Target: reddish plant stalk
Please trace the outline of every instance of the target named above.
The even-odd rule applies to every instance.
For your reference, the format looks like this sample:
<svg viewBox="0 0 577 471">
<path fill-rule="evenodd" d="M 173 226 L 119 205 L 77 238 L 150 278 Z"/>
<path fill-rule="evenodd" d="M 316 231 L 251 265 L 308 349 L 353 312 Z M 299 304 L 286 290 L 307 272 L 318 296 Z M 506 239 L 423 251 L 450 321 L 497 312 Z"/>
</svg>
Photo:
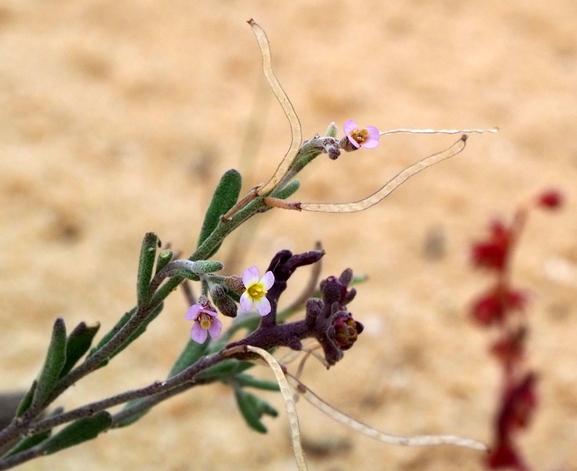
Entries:
<svg viewBox="0 0 577 471">
<path fill-rule="evenodd" d="M 529 367 L 526 357 L 526 345 L 529 329 L 525 308 L 528 302 L 528 297 L 525 291 L 513 288 L 511 282 L 511 264 L 512 256 L 526 224 L 530 209 L 537 207 L 548 209 L 558 208 L 562 203 L 562 196 L 557 190 L 549 190 L 542 193 L 528 203 L 518 207 L 509 225 L 500 220 L 493 221 L 490 226 L 490 235 L 488 239 L 475 243 L 472 248 L 471 259 L 475 267 L 487 269 L 495 277 L 492 286 L 472 303 L 471 314 L 474 321 L 483 328 L 495 330 L 496 339 L 491 345 L 490 352 L 498 360 L 503 372 L 503 377 L 497 412 L 493 424 L 494 434 L 492 451 L 487 459 L 486 464 L 489 469 L 504 468 L 520 471 L 530 471 L 516 444 L 516 438 L 519 431 L 528 428 L 537 405 L 536 383 L 538 374 Z"/>
</svg>

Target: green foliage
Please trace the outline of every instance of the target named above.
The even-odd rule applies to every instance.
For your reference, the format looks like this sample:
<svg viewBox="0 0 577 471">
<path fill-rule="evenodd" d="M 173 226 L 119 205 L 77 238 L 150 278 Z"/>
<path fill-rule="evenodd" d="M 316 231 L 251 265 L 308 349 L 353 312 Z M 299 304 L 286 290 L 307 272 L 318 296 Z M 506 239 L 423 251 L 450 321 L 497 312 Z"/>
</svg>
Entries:
<svg viewBox="0 0 577 471">
<path fill-rule="evenodd" d="M 189 341 L 171 369 L 168 376 L 169 378 L 174 376 L 183 371 L 191 365 L 204 355 L 207 350 L 208 346 L 208 342 L 200 344 L 190 339 Z"/>
<path fill-rule="evenodd" d="M 230 359 L 205 370 L 197 375 L 196 378 L 199 379 L 212 381 L 221 380 L 226 380 L 235 375 L 245 370 L 254 366 L 254 364 L 250 362 L 233 359 Z"/>
<path fill-rule="evenodd" d="M 235 395 L 240 412 L 250 427 L 254 430 L 260 433 L 267 433 L 267 429 L 261 421 L 262 415 L 268 415 L 274 417 L 278 416 L 278 411 L 267 402 L 245 391 L 240 386 L 235 389 Z"/>
<path fill-rule="evenodd" d="M 234 377 L 237 384 L 242 387 L 252 387 L 252 388 L 270 391 L 280 391 L 280 385 L 275 381 L 271 381 L 258 379 L 246 374 L 239 374 Z"/>
<path fill-rule="evenodd" d="M 22 439 L 5 454 L 2 458 L 6 458 L 15 455 L 31 448 L 41 443 L 50 437 L 51 433 L 51 430 L 47 430 Z"/>
<path fill-rule="evenodd" d="M 102 432 L 109 428 L 112 422 L 110 414 L 105 411 L 100 411 L 90 417 L 79 419 L 69 425 L 53 436 L 47 439 L 42 445 L 43 452 L 46 454 L 51 454 L 61 450 L 95 438 Z"/>
<path fill-rule="evenodd" d="M 272 192 L 271 196 L 275 197 L 279 199 L 286 199 L 293 195 L 293 194 L 297 192 L 300 187 L 300 182 L 297 178 L 288 183 L 287 185 L 280 189 Z"/>
<path fill-rule="evenodd" d="M 108 360 L 109 360 L 126 348 L 141 335 L 145 332 L 148 326 L 163 310 L 164 304 L 161 304 L 148 315 L 146 319 L 135 331 L 122 345 L 119 349 L 118 349 L 110 356 Z"/>
<path fill-rule="evenodd" d="M 139 261 L 137 280 L 137 304 L 139 307 L 143 307 L 147 306 L 151 296 L 150 289 L 150 284 L 154 268 L 156 256 L 156 250 L 160 245 L 160 241 L 157 235 L 151 231 L 145 234 L 142 244 Z"/>
<path fill-rule="evenodd" d="M 204 274 L 213 273 L 221 270 L 225 267 L 221 262 L 213 260 L 200 260 L 198 261 L 192 262 L 194 265 L 192 270 L 198 274 Z"/>
<path fill-rule="evenodd" d="M 112 338 L 128 321 L 137 311 L 137 307 L 134 307 L 133 309 L 125 313 L 110 331 L 106 334 L 103 337 L 96 346 L 91 349 L 89 356 L 91 356 L 99 350 L 111 340 Z"/>
<path fill-rule="evenodd" d="M 242 184 L 242 178 L 240 174 L 237 170 L 231 169 L 224 173 L 213 195 L 212 199 L 205 215 L 205 217 L 199 237 L 197 246 L 200 246 L 216 228 L 220 222 L 220 218 L 230 210 L 237 202 L 240 192 Z M 219 244 L 204 258 L 208 258 L 216 253 L 221 244 Z"/>
<path fill-rule="evenodd" d="M 111 359 L 123 350 L 141 335 L 145 332 L 148 325 L 162 312 L 164 305 L 161 303 L 151 312 L 133 334 L 99 366 L 101 367 L 106 366 Z M 97 346 L 91 349 L 89 356 L 93 355 L 111 340 L 116 334 L 130 319 L 130 318 L 136 314 L 137 309 L 136 307 L 124 314 L 114 327 L 105 335 L 97 345 Z"/>
<path fill-rule="evenodd" d="M 114 427 L 119 428 L 125 427 L 133 424 L 139 420 L 147 414 L 150 410 L 150 408 L 147 408 L 134 413 L 126 418 L 115 422 Z M 138 404 L 142 402 L 144 399 L 136 399 L 138 400 L 131 401 L 127 403 L 124 408 L 129 408 Z"/>
<path fill-rule="evenodd" d="M 41 406 L 49 396 L 55 385 L 60 378 L 60 374 L 66 362 L 66 328 L 63 318 L 57 318 L 54 324 L 53 328 L 51 341 L 48 350 L 44 365 L 37 380 L 37 384 L 33 399 L 31 404 Z"/>
<path fill-rule="evenodd" d="M 96 324 L 93 326 L 87 326 L 85 322 L 81 322 L 69 335 L 66 344 L 66 361 L 60 373 L 60 378 L 67 374 L 89 349 L 95 336 L 100 328 L 100 324 Z"/>
<path fill-rule="evenodd" d="M 16 417 L 21 417 L 28 409 L 32 403 L 36 391 L 37 385 L 37 380 L 34 380 L 31 386 L 20 402 L 16 411 Z"/>
<path fill-rule="evenodd" d="M 157 273 L 169 263 L 171 262 L 174 257 L 174 255 L 172 251 L 168 249 L 164 249 L 159 253 L 156 264 L 156 269 L 155 273 Z"/>
</svg>

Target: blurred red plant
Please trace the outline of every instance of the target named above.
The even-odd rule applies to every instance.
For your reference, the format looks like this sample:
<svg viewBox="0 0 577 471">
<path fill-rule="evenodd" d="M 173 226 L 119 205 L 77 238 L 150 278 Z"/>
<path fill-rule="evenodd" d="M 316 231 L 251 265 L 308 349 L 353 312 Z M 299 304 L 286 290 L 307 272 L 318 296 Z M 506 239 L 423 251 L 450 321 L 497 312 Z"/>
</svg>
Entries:
<svg viewBox="0 0 577 471">
<path fill-rule="evenodd" d="M 530 209 L 536 208 L 551 209 L 559 208 L 563 202 L 563 195 L 557 190 L 551 189 L 542 192 L 528 203 L 518 207 L 510 224 L 500 220 L 491 221 L 488 239 L 474 243 L 471 250 L 471 261 L 474 267 L 488 270 L 495 278 L 492 286 L 471 303 L 470 314 L 475 323 L 486 329 L 492 328 L 497 329 L 496 340 L 491 344 L 490 352 L 497 359 L 503 370 L 503 384 L 499 399 L 498 408 L 493 426 L 494 434 L 494 445 L 485 465 L 491 469 L 506 468 L 518 471 L 529 471 L 530 469 L 523 459 L 516 445 L 516 432 L 529 426 L 538 402 L 536 390 L 537 374 L 527 366 L 525 350 L 529 329 L 525 309 L 529 301 L 527 292 L 512 287 L 510 281 L 510 270 L 512 255 L 525 225 Z"/>
</svg>

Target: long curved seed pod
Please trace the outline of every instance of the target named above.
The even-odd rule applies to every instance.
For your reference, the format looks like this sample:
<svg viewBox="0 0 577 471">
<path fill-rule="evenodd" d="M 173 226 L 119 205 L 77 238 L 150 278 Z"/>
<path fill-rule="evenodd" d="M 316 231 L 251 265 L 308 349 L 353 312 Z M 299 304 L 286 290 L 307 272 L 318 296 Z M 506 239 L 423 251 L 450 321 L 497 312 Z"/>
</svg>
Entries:
<svg viewBox="0 0 577 471">
<path fill-rule="evenodd" d="M 271 63 L 271 55 L 269 42 L 265 32 L 253 19 L 248 21 L 256 38 L 261 51 L 264 75 L 281 106 L 289 122 L 291 129 L 291 143 L 289 148 L 274 174 L 268 182 L 257 190 L 258 195 L 262 195 L 271 191 L 281 180 L 288 170 L 297 154 L 302 142 L 302 132 L 300 122 L 292 104 L 280 84 L 273 71 Z"/>
<path fill-rule="evenodd" d="M 486 133 L 496 133 L 500 130 L 496 127 L 488 129 L 476 129 L 454 130 L 436 130 L 428 128 L 426 129 L 397 129 L 385 131 L 380 132 L 380 135 L 397 134 L 466 134 L 477 133 L 481 134 Z"/>
<path fill-rule="evenodd" d="M 302 446 L 300 440 L 300 430 L 296 408 L 289 385 L 281 367 L 274 357 L 265 350 L 257 347 L 247 346 L 248 350 L 261 356 L 266 361 L 273 372 L 279 385 L 285 404 L 290 425 L 293 450 L 299 471 L 304 471 L 308 470 L 304 457 Z"/>
<path fill-rule="evenodd" d="M 465 148 L 467 135 L 463 135 L 462 137 L 446 150 L 433 154 L 408 167 L 403 170 L 376 192 L 366 198 L 356 202 L 346 203 L 296 203 L 294 209 L 315 212 L 348 213 L 362 211 L 378 203 L 413 175 L 441 161 L 457 155 Z"/>
<path fill-rule="evenodd" d="M 383 443 L 395 445 L 408 446 L 420 446 L 451 445 L 469 448 L 482 451 L 488 451 L 489 447 L 483 443 L 473 439 L 460 437 L 452 435 L 420 435 L 408 437 L 391 435 L 380 431 L 369 426 L 343 413 L 326 403 L 292 375 L 287 374 L 287 380 L 294 387 L 296 391 L 315 407 L 326 414 L 333 419 L 349 427 L 358 432 Z"/>
</svg>

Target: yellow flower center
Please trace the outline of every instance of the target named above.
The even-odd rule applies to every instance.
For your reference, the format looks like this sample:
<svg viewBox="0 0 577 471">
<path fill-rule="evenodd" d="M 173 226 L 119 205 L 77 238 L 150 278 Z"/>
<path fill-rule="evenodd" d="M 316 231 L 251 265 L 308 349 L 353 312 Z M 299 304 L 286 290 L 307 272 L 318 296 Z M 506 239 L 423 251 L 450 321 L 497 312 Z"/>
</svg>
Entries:
<svg viewBox="0 0 577 471">
<path fill-rule="evenodd" d="M 198 317 L 197 319 L 200 325 L 203 329 L 208 330 L 211 326 L 213 321 L 213 317 L 208 314 L 201 312 Z"/>
<path fill-rule="evenodd" d="M 351 132 L 351 137 L 359 144 L 360 144 L 364 143 L 367 139 L 369 132 L 365 129 L 356 129 L 352 131 Z"/>
<path fill-rule="evenodd" d="M 267 292 L 267 291 L 261 283 L 256 283 L 248 287 L 247 292 L 250 298 L 257 301 L 261 299 Z"/>
</svg>

